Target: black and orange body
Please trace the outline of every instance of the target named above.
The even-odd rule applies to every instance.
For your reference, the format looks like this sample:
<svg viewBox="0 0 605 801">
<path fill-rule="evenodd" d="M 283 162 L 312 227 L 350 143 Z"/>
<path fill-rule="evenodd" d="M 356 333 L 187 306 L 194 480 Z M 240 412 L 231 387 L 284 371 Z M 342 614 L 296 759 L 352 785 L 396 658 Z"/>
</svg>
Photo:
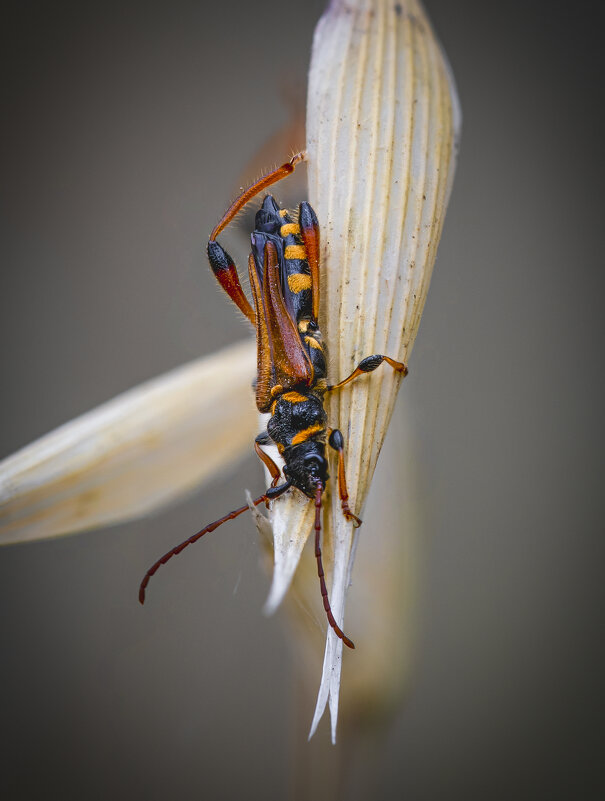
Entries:
<svg viewBox="0 0 605 801">
<path fill-rule="evenodd" d="M 258 412 L 270 414 L 266 432 L 255 438 L 255 451 L 269 471 L 272 479 L 271 487 L 252 503 L 267 503 L 294 487 L 315 502 L 315 550 L 322 597 L 328 621 L 335 633 L 349 648 L 354 646 L 337 624 L 331 612 L 322 564 L 320 543 L 322 495 L 329 477 L 326 445 L 338 454 L 338 490 L 343 514 L 357 526 L 362 521 L 351 511 L 345 477 L 343 436 L 337 429 L 330 430 L 324 406 L 324 395 L 375 369 L 384 361 L 403 376 L 407 374 L 407 366 L 386 356 L 372 355 L 361 361 L 353 373 L 341 382 L 330 387 L 327 383 L 327 357 L 319 326 L 320 245 L 318 220 L 309 202 L 302 201 L 294 218 L 268 194 L 256 214 L 248 265 L 252 305 L 243 292 L 235 263 L 215 238 L 253 197 L 292 172 L 297 164 L 304 160 L 306 154 L 298 153 L 288 162 L 260 179 L 237 198 L 211 233 L 207 251 L 210 265 L 221 286 L 256 329 L 257 345 L 257 377 L 254 383 Z M 160 566 L 202 536 L 245 511 L 246 505 L 209 525 L 164 555 L 147 572 L 140 587 L 139 598 L 143 603 L 148 582 Z M 274 442 L 284 462 L 283 471 L 284 482 L 280 485 L 282 471 L 261 447 Z"/>
<path fill-rule="evenodd" d="M 319 304 L 318 269 L 319 227 L 315 213 L 307 202 L 301 202 L 296 220 L 268 194 L 256 214 L 249 261 L 249 277 L 253 297 L 255 326 L 257 330 L 258 372 L 256 383 L 256 401 L 259 412 L 272 414 L 266 427 L 269 437 L 276 444 L 285 463 L 283 476 L 310 498 L 314 498 L 318 480 L 324 487 L 329 477 L 326 456 L 327 419 L 322 398 L 326 390 L 326 352 L 317 321 L 317 309 Z M 240 300 L 244 293 L 239 282 L 233 283 L 235 269 L 232 259 L 216 241 L 210 240 L 208 250 L 210 264 L 221 285 L 247 317 L 251 316 Z"/>
<path fill-rule="evenodd" d="M 327 461 L 325 457 L 327 418 L 323 404 L 323 395 L 326 389 L 326 363 L 325 350 L 317 322 L 313 315 L 313 283 L 299 221 L 293 222 L 287 211 L 280 208 L 272 196 L 268 194 L 256 215 L 255 230 L 251 236 L 250 281 L 258 289 L 254 292 L 256 319 L 264 318 L 259 326 L 264 329 L 266 319 L 277 321 L 277 330 L 267 325 L 268 363 L 270 380 L 257 383 L 257 406 L 260 412 L 271 412 L 267 427 L 268 435 L 276 445 L 285 462 L 284 477 L 309 497 L 314 498 L 318 480 L 324 487 L 328 477 Z M 298 217 L 316 218 L 308 203 L 301 203 Z M 287 354 L 284 359 L 284 330 L 287 329 Z M 303 365 L 292 372 L 291 364 Z M 278 307 L 277 314 L 271 304 Z"/>
</svg>

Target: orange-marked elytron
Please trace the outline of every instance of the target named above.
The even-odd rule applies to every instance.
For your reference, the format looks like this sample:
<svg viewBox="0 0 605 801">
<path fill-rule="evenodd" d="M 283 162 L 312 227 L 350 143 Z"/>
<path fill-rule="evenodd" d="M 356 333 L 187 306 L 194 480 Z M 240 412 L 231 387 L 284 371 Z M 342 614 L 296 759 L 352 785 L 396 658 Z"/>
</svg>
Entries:
<svg viewBox="0 0 605 801">
<path fill-rule="evenodd" d="M 350 649 L 355 647 L 338 625 L 331 611 L 323 570 L 320 544 L 322 495 L 329 477 L 325 442 L 338 454 L 338 491 L 344 516 L 358 526 L 362 521 L 350 510 L 344 468 L 344 443 L 340 430 L 327 428 L 324 395 L 375 369 L 384 361 L 404 376 L 408 373 L 405 364 L 382 355 L 367 356 L 345 380 L 330 386 L 326 380 L 326 353 L 318 323 L 320 275 L 319 254 L 319 226 L 315 213 L 307 201 L 300 202 L 296 221 L 267 194 L 256 215 L 248 266 L 253 308 L 242 290 L 235 263 L 215 239 L 246 204 L 269 186 L 290 174 L 306 155 L 299 152 L 289 161 L 261 178 L 242 193 L 229 208 L 210 235 L 208 253 L 210 265 L 221 286 L 256 329 L 257 355 L 256 403 L 259 412 L 271 414 L 265 431 L 255 439 L 254 449 L 272 477 L 272 485 L 253 504 L 268 503 L 292 488 L 298 489 L 315 502 L 315 548 L 322 599 L 328 622 L 336 634 Z M 247 504 L 217 520 L 166 553 L 147 571 L 140 586 L 139 599 L 143 604 L 148 582 L 162 564 L 223 523 L 238 516 L 248 509 Z M 275 443 L 284 461 L 283 478 L 280 469 L 261 446 Z"/>
</svg>

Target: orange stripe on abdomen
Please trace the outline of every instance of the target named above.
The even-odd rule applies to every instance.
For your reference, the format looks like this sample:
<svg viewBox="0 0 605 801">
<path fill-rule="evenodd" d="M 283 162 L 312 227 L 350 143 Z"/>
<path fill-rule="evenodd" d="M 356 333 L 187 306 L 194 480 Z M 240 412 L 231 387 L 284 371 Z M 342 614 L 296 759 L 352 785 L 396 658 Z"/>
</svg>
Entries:
<svg viewBox="0 0 605 801">
<path fill-rule="evenodd" d="M 287 280 L 290 291 L 297 294 L 304 290 L 308 290 L 311 289 L 311 276 L 304 273 L 295 273 L 288 276 Z"/>
<path fill-rule="evenodd" d="M 280 227 L 280 234 L 283 238 L 290 234 L 300 234 L 300 225 L 296 223 L 286 223 Z"/>
<path fill-rule="evenodd" d="M 284 255 L 285 259 L 293 259 L 306 260 L 306 250 L 304 245 L 287 245 L 284 251 Z"/>
</svg>

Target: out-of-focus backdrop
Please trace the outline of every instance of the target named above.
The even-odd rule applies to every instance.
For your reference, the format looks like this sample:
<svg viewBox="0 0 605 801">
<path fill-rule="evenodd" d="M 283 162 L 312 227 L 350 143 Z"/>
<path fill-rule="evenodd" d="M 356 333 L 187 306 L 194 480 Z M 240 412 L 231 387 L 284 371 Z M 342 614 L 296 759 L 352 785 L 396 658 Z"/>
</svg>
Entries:
<svg viewBox="0 0 605 801">
<path fill-rule="evenodd" d="M 463 139 L 454 190 L 423 321 L 402 393 L 411 415 L 422 507 L 426 518 L 419 605 L 421 623 L 413 682 L 382 747 L 383 764 L 374 797 L 387 800 L 593 798 L 601 784 L 603 672 L 602 371 L 602 124 L 597 80 L 602 61 L 601 28 L 590 5 L 532 1 L 427 0 L 426 6 L 454 69 L 464 114 Z M 322 10 L 321 2 L 26 2 L 5 5 L 1 57 L 3 62 L 0 311 L 2 372 L 0 457 L 133 385 L 244 336 L 246 327 L 219 292 L 204 260 L 206 236 L 239 186 L 254 155 L 289 120 L 288 99 L 303 97 L 313 28 Z M 279 621 L 260 614 L 268 587 L 249 520 L 239 519 L 172 564 L 143 610 L 135 598 L 142 572 L 166 548 L 239 503 L 243 486 L 259 492 L 262 475 L 252 457 L 197 495 L 148 521 L 0 551 L 0 796 L 7 801 L 39 799 L 271 799 L 284 797 L 288 787 L 292 728 L 307 729 L 313 709 L 295 720 L 287 645 Z M 380 525 L 366 519 L 364 542 L 380 536 Z M 234 236 L 234 249 L 242 263 L 246 247 Z"/>
</svg>

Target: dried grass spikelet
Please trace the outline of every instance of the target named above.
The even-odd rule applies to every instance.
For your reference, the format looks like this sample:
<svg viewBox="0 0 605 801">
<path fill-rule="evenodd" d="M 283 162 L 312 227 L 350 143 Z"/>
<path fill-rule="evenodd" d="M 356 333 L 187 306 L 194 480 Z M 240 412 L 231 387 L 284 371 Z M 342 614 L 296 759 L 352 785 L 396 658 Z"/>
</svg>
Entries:
<svg viewBox="0 0 605 801">
<path fill-rule="evenodd" d="M 459 120 L 457 100 L 448 67 L 422 7 L 416 0 L 333 0 L 315 31 L 308 91 L 307 134 L 309 198 L 321 224 L 322 304 L 320 322 L 328 346 L 330 383 L 346 378 L 363 357 L 378 353 L 408 362 L 423 310 L 452 181 Z M 326 399 L 330 426 L 341 428 L 345 439 L 347 482 L 354 512 L 361 514 L 401 380 L 384 364 L 375 372 L 356 381 Z M 276 569 L 267 607 L 270 612 L 280 603 L 290 584 L 303 547 L 313 525 L 313 504 L 294 492 L 275 502 L 272 517 Z M 330 600 L 336 620 L 343 624 L 345 593 L 351 576 L 354 539 L 352 526 L 344 519 L 333 480 L 326 494 L 323 524 L 324 562 L 329 579 Z M 311 734 L 315 731 L 328 701 L 335 738 L 343 644 L 328 627 L 322 679 Z"/>
<path fill-rule="evenodd" d="M 123 394 L 60 427 L 0 462 L 0 544 L 21 542 L 86 530 L 142 516 L 197 488 L 205 479 L 239 459 L 250 447 L 256 428 L 256 417 L 250 395 L 250 385 L 255 369 L 255 346 L 248 340 L 183 366 Z"/>
</svg>

